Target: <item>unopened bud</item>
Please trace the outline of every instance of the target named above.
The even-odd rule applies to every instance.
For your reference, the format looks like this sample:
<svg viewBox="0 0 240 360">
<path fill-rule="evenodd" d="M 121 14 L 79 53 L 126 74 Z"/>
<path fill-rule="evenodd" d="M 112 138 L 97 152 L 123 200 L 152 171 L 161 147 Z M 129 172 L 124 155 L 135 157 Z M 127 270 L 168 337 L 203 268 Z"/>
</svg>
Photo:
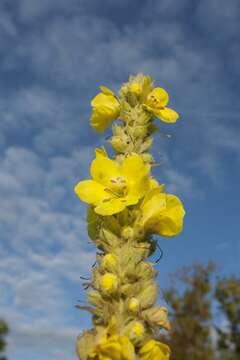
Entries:
<svg viewBox="0 0 240 360">
<path fill-rule="evenodd" d="M 123 238 L 127 240 L 128 239 L 132 238 L 134 234 L 134 232 L 133 228 L 129 226 L 125 226 L 123 229 L 121 234 Z"/>
<path fill-rule="evenodd" d="M 165 328 L 166 330 L 170 330 L 170 324 L 168 318 L 168 312 L 167 308 L 163 307 L 153 307 L 153 308 L 146 310 L 142 312 L 142 317 L 143 315 L 144 320 L 153 325 L 157 325 L 157 326 Z"/>
<path fill-rule="evenodd" d="M 105 273 L 100 279 L 100 286 L 104 293 L 111 294 L 115 293 L 118 287 L 118 280 L 117 276 L 111 273 Z"/>
<path fill-rule="evenodd" d="M 141 94 L 142 90 L 142 86 L 141 84 L 136 82 L 133 82 L 129 84 L 129 91 L 135 95 L 138 96 Z"/>
<path fill-rule="evenodd" d="M 145 329 L 142 323 L 138 321 L 136 321 L 130 325 L 129 333 L 128 334 L 129 338 L 135 345 L 140 342 L 143 338 L 145 331 Z"/>
<path fill-rule="evenodd" d="M 140 300 L 141 308 L 147 308 L 153 305 L 156 301 L 158 292 L 158 288 L 156 284 L 154 282 L 150 281 L 149 281 L 147 285 L 143 285 L 143 286 L 142 290 L 138 296 L 139 300 Z"/>
<path fill-rule="evenodd" d="M 129 300 L 128 305 L 128 310 L 134 314 L 138 313 L 138 312 L 140 308 L 140 304 L 138 299 L 134 297 L 133 297 Z"/>
<path fill-rule="evenodd" d="M 154 163 L 154 159 L 152 155 L 149 153 L 145 153 L 141 154 L 143 161 L 147 163 Z"/>
<path fill-rule="evenodd" d="M 115 273 L 117 271 L 118 259 L 116 255 L 109 253 L 110 254 L 106 254 L 102 259 L 102 260 L 101 264 L 105 271 L 107 271 L 111 273 Z"/>
<path fill-rule="evenodd" d="M 115 150 L 118 152 L 124 152 L 126 149 L 126 144 L 120 136 L 113 136 L 109 141 L 114 149 Z"/>
<path fill-rule="evenodd" d="M 133 136 L 136 137 L 144 137 L 146 134 L 147 130 L 147 126 L 143 126 L 139 125 L 140 126 L 135 126 L 132 132 Z"/>
</svg>

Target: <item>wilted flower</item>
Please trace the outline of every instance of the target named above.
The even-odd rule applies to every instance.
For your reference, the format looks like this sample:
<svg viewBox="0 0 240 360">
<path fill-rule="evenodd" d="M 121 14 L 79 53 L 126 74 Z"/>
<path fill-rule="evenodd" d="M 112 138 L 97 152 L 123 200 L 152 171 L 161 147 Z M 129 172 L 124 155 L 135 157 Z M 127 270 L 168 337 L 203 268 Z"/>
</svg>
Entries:
<svg viewBox="0 0 240 360">
<path fill-rule="evenodd" d="M 152 113 L 155 116 L 165 122 L 172 123 L 176 122 L 179 116 L 177 112 L 174 110 L 166 107 L 166 104 L 167 106 L 169 100 L 169 96 L 167 92 L 163 88 L 155 87 L 149 94 L 145 103 L 145 109 Z"/>
<path fill-rule="evenodd" d="M 93 108 L 90 122 L 92 127 L 97 131 L 101 132 L 105 131 L 107 127 L 111 124 L 111 122 L 119 116 L 120 110 L 120 105 L 118 100 L 112 91 L 106 87 L 102 86 L 100 88 L 102 92 L 95 96 L 93 100 L 91 101 L 91 105 Z"/>
<path fill-rule="evenodd" d="M 149 174 L 150 166 L 144 163 L 141 157 L 136 154 L 126 157 L 120 165 L 115 161 L 112 160 L 100 153 L 96 153 L 96 159 L 92 162 L 90 171 L 93 179 L 91 180 L 85 180 L 78 183 L 75 188 L 75 191 L 81 200 L 95 206 L 95 212 L 104 216 L 111 215 L 120 212 L 126 207 L 137 203 L 145 194 L 149 188 L 150 180 Z"/>
</svg>

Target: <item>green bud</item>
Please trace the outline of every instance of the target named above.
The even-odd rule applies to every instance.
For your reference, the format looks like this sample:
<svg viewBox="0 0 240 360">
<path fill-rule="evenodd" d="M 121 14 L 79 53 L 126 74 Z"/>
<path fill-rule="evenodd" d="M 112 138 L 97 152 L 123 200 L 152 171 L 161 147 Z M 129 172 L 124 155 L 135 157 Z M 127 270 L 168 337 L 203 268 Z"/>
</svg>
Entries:
<svg viewBox="0 0 240 360">
<path fill-rule="evenodd" d="M 93 333 L 89 331 L 85 331 L 80 335 L 78 336 L 76 346 L 76 351 L 79 358 L 79 359 L 84 360 L 90 359 L 89 358 L 89 352 L 90 354 L 93 350 L 95 346 L 95 341 Z"/>
<path fill-rule="evenodd" d="M 93 290 L 94 291 L 89 291 L 87 296 L 88 300 L 90 303 L 91 304 L 95 306 L 100 306 L 102 303 L 102 298 L 101 294 L 97 291 Z"/>
<path fill-rule="evenodd" d="M 109 141 L 112 146 L 116 152 L 120 152 L 121 153 L 125 152 L 126 148 L 126 142 L 119 136 L 113 136 Z"/>
<path fill-rule="evenodd" d="M 150 137 L 147 137 L 145 141 L 141 144 L 140 148 L 140 152 L 143 153 L 147 151 L 151 146 L 153 141 L 152 137 L 148 136 Z"/>
<path fill-rule="evenodd" d="M 118 269 L 118 260 L 117 256 L 111 253 L 107 254 L 102 258 L 102 260 L 101 264 L 104 270 L 109 272 L 112 273 L 116 273 Z"/>
<path fill-rule="evenodd" d="M 109 295 L 112 294 L 116 293 L 118 286 L 118 280 L 117 276 L 111 273 L 105 273 L 100 279 L 99 283 L 100 287 L 103 292 L 104 293 Z"/>
<path fill-rule="evenodd" d="M 126 240 L 130 239 L 134 236 L 134 232 L 133 228 L 129 226 L 125 226 L 122 230 L 121 236 Z"/>
<path fill-rule="evenodd" d="M 131 341 L 134 345 L 138 345 L 143 339 L 145 334 L 145 329 L 143 324 L 139 321 L 132 321 L 126 326 L 124 330 L 124 334 L 128 336 Z"/>
<path fill-rule="evenodd" d="M 136 314 L 138 313 L 140 308 L 140 304 L 139 300 L 136 297 L 132 297 L 132 299 L 131 297 L 128 303 L 128 309 L 131 313 Z"/>
<path fill-rule="evenodd" d="M 138 137 L 143 138 L 146 134 L 147 130 L 147 126 L 143 126 L 139 125 L 140 126 L 136 126 L 133 128 L 132 135 L 137 138 Z"/>
<path fill-rule="evenodd" d="M 154 283 L 152 281 L 148 281 L 147 284 L 144 281 L 142 284 L 142 289 L 138 296 L 141 306 L 142 310 L 143 309 L 150 307 L 156 302 L 157 298 L 158 290 L 158 286 Z"/>
<path fill-rule="evenodd" d="M 150 164 L 154 163 L 154 159 L 152 155 L 149 153 L 145 153 L 141 154 L 142 158 L 144 161 L 144 162 L 148 163 L 152 163 Z"/>
</svg>

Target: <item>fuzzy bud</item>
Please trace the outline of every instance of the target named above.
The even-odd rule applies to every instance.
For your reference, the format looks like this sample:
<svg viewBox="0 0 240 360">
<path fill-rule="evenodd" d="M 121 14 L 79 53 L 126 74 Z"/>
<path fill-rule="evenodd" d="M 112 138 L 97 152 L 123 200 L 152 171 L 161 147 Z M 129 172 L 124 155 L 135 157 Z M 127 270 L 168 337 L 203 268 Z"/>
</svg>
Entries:
<svg viewBox="0 0 240 360">
<path fill-rule="evenodd" d="M 107 294 L 112 294 L 116 292 L 118 287 L 118 280 L 117 276 L 111 273 L 105 273 L 100 279 L 100 287 L 103 292 Z"/>
<path fill-rule="evenodd" d="M 100 306 L 98 305 L 102 303 L 102 298 L 100 293 L 99 292 L 94 290 L 95 291 L 89 291 L 87 296 L 88 300 L 90 303 L 91 304 L 95 306 Z"/>
<path fill-rule="evenodd" d="M 129 226 L 125 226 L 122 231 L 121 235 L 123 238 L 127 240 L 132 238 L 134 234 L 134 232 L 133 228 Z"/>
<path fill-rule="evenodd" d="M 117 270 L 118 263 L 118 259 L 116 255 L 109 253 L 110 254 L 106 254 L 102 259 L 102 260 L 101 264 L 104 270 L 109 272 L 111 273 L 115 273 Z"/>
<path fill-rule="evenodd" d="M 137 344 L 143 339 L 145 333 L 145 329 L 142 323 L 138 321 L 134 321 L 130 326 L 130 328 L 128 334 L 129 338 L 132 342 L 132 343 L 136 345 Z"/>
<path fill-rule="evenodd" d="M 142 309 L 147 308 L 151 306 L 155 303 L 157 298 L 158 288 L 156 284 L 151 281 L 150 280 L 147 284 L 143 284 L 142 290 L 139 295 L 138 297 L 140 301 L 141 307 Z"/>
<path fill-rule="evenodd" d="M 128 310 L 134 314 L 137 314 L 138 313 L 140 308 L 140 304 L 138 299 L 134 297 L 133 297 L 129 300 L 128 305 Z"/>
<path fill-rule="evenodd" d="M 126 147 L 126 142 L 119 136 L 113 136 L 109 141 L 112 146 L 113 147 L 115 151 L 122 153 L 125 151 Z"/>
<path fill-rule="evenodd" d="M 145 153 L 141 154 L 142 158 L 144 161 L 144 162 L 148 163 L 152 163 L 150 164 L 154 163 L 154 159 L 152 155 L 149 153 Z"/>
<path fill-rule="evenodd" d="M 155 308 L 151 308 L 142 312 L 143 319 L 149 323 L 149 324 L 161 327 L 167 329 L 165 330 L 170 330 L 170 324 L 168 318 L 168 312 L 166 308 L 164 307 L 153 307 Z"/>
<path fill-rule="evenodd" d="M 137 137 L 143 138 L 146 134 L 147 130 L 147 126 L 143 126 L 139 125 L 140 126 L 135 126 L 133 129 L 132 134 L 133 136 L 139 138 Z"/>
</svg>

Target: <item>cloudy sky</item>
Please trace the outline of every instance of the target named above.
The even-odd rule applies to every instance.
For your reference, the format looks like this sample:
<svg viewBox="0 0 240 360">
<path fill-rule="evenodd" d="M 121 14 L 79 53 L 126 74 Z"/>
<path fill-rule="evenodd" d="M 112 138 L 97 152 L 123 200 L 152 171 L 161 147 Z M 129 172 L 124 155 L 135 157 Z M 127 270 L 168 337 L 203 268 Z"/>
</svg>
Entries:
<svg viewBox="0 0 240 360">
<path fill-rule="evenodd" d="M 73 187 L 78 180 L 86 178 L 95 147 L 105 144 L 105 136 L 98 137 L 89 126 L 90 100 L 98 92 L 97 87 L 102 84 L 116 90 L 131 74 L 143 72 L 152 76 L 158 85 L 167 89 L 171 96 L 171 104 L 182 116 L 176 125 L 161 125 L 162 133 L 155 137 L 154 155 L 162 165 L 154 174 L 166 185 L 167 191 L 177 193 L 184 201 L 187 212 L 184 233 L 173 239 L 159 239 L 165 256 L 158 265 L 162 287 L 168 285 L 168 274 L 181 266 L 197 261 L 204 262 L 211 258 L 217 262 L 223 274 L 237 274 L 240 269 L 239 221 L 240 109 L 240 76 L 239 61 L 240 53 L 239 28 L 240 0 L 147 0 L 143 1 L 131 0 L 40 0 L 1 0 L 0 7 L 0 215 L 0 316 L 6 319 L 10 328 L 8 352 L 9 360 L 75 360 L 74 348 L 75 338 L 82 329 L 90 326 L 90 318 L 73 307 L 80 300 L 85 300 L 79 276 L 88 276 L 95 257 L 95 248 L 88 241 L 85 229 L 85 205 L 81 204 L 73 193 Z M 171 134 L 170 139 L 163 134 Z"/>
</svg>

